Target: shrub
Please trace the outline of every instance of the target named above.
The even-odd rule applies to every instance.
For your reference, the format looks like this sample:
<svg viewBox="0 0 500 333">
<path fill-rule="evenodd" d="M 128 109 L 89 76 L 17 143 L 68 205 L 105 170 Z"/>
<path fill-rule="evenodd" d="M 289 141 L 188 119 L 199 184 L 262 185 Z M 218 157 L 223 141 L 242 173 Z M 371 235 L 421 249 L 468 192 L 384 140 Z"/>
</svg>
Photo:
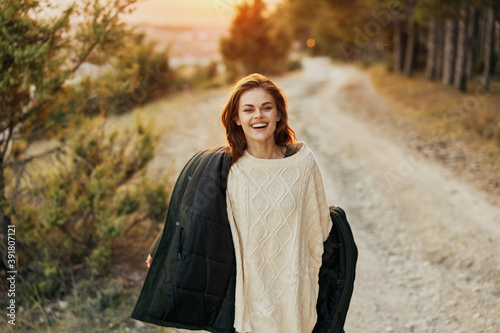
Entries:
<svg viewBox="0 0 500 333">
<path fill-rule="evenodd" d="M 95 127 L 97 121 L 89 121 L 48 165 L 38 161 L 38 170 L 31 175 L 33 181 L 20 189 L 27 195 L 11 196 L 10 208 L 18 234 L 23 236 L 18 238 L 20 277 L 23 281 L 21 294 L 37 292 L 43 297 L 58 296 L 69 291 L 73 281 L 104 276 L 114 264 L 120 262 L 131 256 L 130 246 L 137 246 L 148 234 L 157 221 L 162 219 L 167 207 L 167 199 L 170 187 L 165 178 L 154 180 L 148 179 L 145 172 L 146 163 L 152 158 L 157 137 L 153 132 L 151 124 L 145 125 L 139 121 L 135 131 L 114 132 L 105 136 L 102 125 Z"/>
</svg>

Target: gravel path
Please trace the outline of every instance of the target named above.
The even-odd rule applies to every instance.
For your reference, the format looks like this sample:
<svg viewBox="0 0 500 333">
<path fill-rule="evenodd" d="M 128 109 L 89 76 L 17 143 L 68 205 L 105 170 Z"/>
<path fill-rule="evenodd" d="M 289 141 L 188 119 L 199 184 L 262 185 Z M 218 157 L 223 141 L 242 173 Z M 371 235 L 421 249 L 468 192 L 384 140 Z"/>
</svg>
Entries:
<svg viewBox="0 0 500 333">
<path fill-rule="evenodd" d="M 315 154 L 323 174 L 329 204 L 343 206 L 351 224 L 359 251 L 356 283 L 346 326 L 347 333 L 384 332 L 500 332 L 500 206 L 492 204 L 485 194 L 477 191 L 453 176 L 452 172 L 410 150 L 398 140 L 399 129 L 388 130 L 350 113 L 349 102 L 342 93 L 342 87 L 355 82 L 364 91 L 365 99 L 375 104 L 384 103 L 375 93 L 367 77 L 354 67 L 330 65 L 326 59 L 305 59 L 303 71 L 274 80 L 290 96 L 290 120 L 299 140 L 306 142 Z M 226 89 L 197 95 L 179 107 L 165 109 L 157 115 L 174 122 L 173 129 L 163 136 L 156 158 L 150 165 L 149 171 L 152 176 L 162 173 L 174 160 L 174 178 L 188 158 L 202 148 L 224 143 L 224 132 L 220 122 L 220 111 L 229 94 Z"/>
</svg>

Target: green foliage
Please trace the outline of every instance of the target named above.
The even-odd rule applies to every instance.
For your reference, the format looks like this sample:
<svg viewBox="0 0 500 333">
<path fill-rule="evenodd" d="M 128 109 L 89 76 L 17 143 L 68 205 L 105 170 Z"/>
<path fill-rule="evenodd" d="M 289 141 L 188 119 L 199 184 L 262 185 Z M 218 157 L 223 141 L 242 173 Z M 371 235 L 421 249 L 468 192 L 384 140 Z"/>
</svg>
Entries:
<svg viewBox="0 0 500 333">
<path fill-rule="evenodd" d="M 302 63 L 300 59 L 288 59 L 285 64 L 286 70 L 289 71 L 294 71 L 302 69 Z"/>
<path fill-rule="evenodd" d="M 460 0 L 458 4 L 456 0 L 444 0 L 440 1 L 430 0 L 422 0 L 416 2 L 416 6 L 415 17 L 417 21 L 422 25 L 426 25 L 430 19 L 435 18 L 442 20 L 450 18 L 458 18 L 461 3 L 468 3 L 472 4 L 473 0 Z"/>
<path fill-rule="evenodd" d="M 212 61 L 205 65 L 198 65 L 194 66 L 192 72 L 188 77 L 189 86 L 204 89 L 215 88 L 220 86 L 226 83 L 221 79 L 222 73 L 219 73 L 218 66 L 218 62 Z"/>
<path fill-rule="evenodd" d="M 244 2 L 237 7 L 237 12 L 229 32 L 229 36 L 222 38 L 220 42 L 220 49 L 226 69 L 229 75 L 229 79 L 232 80 L 250 73 L 257 72 L 267 75 L 279 73 L 284 70 L 284 64 L 291 46 L 291 41 L 280 27 L 273 26 L 273 20 L 265 17 L 265 3 L 261 0 L 254 0 L 253 4 Z"/>
<path fill-rule="evenodd" d="M 149 180 L 144 171 L 147 162 L 151 160 L 158 137 L 152 131 L 152 123 L 145 124 L 139 119 L 135 131 L 113 132 L 106 136 L 99 120 L 86 122 L 73 139 L 69 140 L 58 158 L 54 158 L 50 170 L 40 170 L 34 177 L 30 188 L 37 189 L 31 196 L 24 196 L 11 203 L 12 214 L 19 234 L 24 235 L 19 240 L 19 265 L 24 270 L 19 274 L 25 282 L 21 287 L 21 294 L 27 293 L 34 288 L 43 296 L 49 296 L 58 291 L 67 291 L 72 279 L 76 276 L 78 280 L 102 275 L 107 273 L 113 262 L 118 262 L 130 254 L 128 248 L 122 248 L 128 240 L 135 243 L 146 235 L 140 227 L 149 221 L 162 219 L 167 208 L 166 204 L 170 187 L 165 179 Z"/>
<path fill-rule="evenodd" d="M 120 53 L 116 54 L 108 63 L 112 66 L 94 68 L 96 75 L 87 75 L 68 86 L 63 87 L 65 94 L 58 99 L 51 107 L 53 114 L 52 118 L 60 122 L 65 121 L 69 114 L 72 122 L 65 127 L 70 127 L 79 119 L 76 117 L 126 113 L 155 99 L 182 89 L 177 73 L 169 67 L 168 58 L 168 49 L 157 50 L 157 44 L 154 40 L 146 42 L 144 34 L 131 33 L 123 42 Z M 71 110 L 70 114 L 63 109 L 69 106 Z"/>
<path fill-rule="evenodd" d="M 120 48 L 133 33 L 119 21 L 120 15 L 129 11 L 130 6 L 134 4 L 136 0 L 115 0 L 110 3 L 99 1 L 76 2 L 64 10 L 60 17 L 47 17 L 44 10 L 51 3 L 47 1 L 13 0 L 2 1 L 0 13 L 0 52 L 3 56 L 0 72 L 0 132 L 10 133 L 14 128 L 32 142 L 41 137 L 53 134 L 60 128 L 67 128 L 71 123 L 66 117 L 78 111 L 85 100 L 69 83 L 84 63 L 102 65 L 107 64 L 119 52 Z M 10 137 L 0 139 L 1 152 L 9 143 Z M 76 14 L 82 20 L 76 24 L 70 21 Z"/>
<path fill-rule="evenodd" d="M 166 205 L 170 191 L 166 191 L 166 188 L 170 189 L 170 185 L 168 181 L 167 175 L 155 181 L 149 179 L 149 178 L 142 182 L 141 181 L 141 185 L 137 191 L 136 196 L 140 196 L 147 204 L 144 212 L 145 216 L 153 222 L 153 223 L 161 221 L 165 218 L 165 213 L 167 209 Z"/>
<path fill-rule="evenodd" d="M 4 0 L 0 5 L 0 147 L 0 272 L 5 272 L 6 224 L 15 224 L 18 234 L 18 263 L 23 269 L 20 274 L 19 298 L 24 299 L 36 291 L 43 297 L 68 292 L 74 281 L 108 273 L 112 263 L 130 256 L 130 248 L 148 236 L 147 223 L 152 227 L 165 211 L 169 185 L 164 178 L 152 185 L 145 175 L 144 168 L 153 156 L 157 136 L 152 132 L 151 125 L 139 122 L 134 131 L 105 133 L 103 121 L 108 112 L 123 112 L 178 88 L 175 77 L 168 66 L 167 50 L 157 51 L 155 43 L 146 43 L 143 36 L 126 27 L 119 17 L 130 12 L 136 0 L 87 0 L 74 3 L 65 9 L 49 0 Z M 58 6 L 57 10 L 45 10 L 52 6 Z M 99 114 L 95 121 L 88 118 Z M 32 145 L 43 140 L 44 144 Z"/>
<path fill-rule="evenodd" d="M 182 89 L 181 85 L 178 82 L 177 74 L 169 67 L 168 58 L 168 48 L 158 51 L 156 42 L 152 41 L 146 42 L 144 34 L 139 34 L 125 46 L 123 52 L 118 56 L 112 69 L 93 80 L 91 84 L 93 91 L 97 92 L 97 102 L 101 102 L 100 107 L 94 111 L 101 112 L 108 110 L 112 113 L 120 114 L 124 113 L 153 100 L 154 99 Z"/>
<path fill-rule="evenodd" d="M 139 208 L 141 201 L 140 199 L 134 196 L 132 196 L 130 192 L 120 192 L 117 197 L 116 200 L 116 211 L 118 215 L 122 215 L 123 214 L 127 215 L 131 214 L 137 210 Z"/>
<path fill-rule="evenodd" d="M 287 0 L 287 9 L 286 13 L 287 19 L 291 26 L 293 34 L 300 43 L 302 48 L 306 48 L 306 40 L 311 39 L 315 40 L 315 45 L 310 50 L 313 55 L 326 55 L 332 57 L 339 57 L 345 59 L 345 53 L 341 47 L 343 45 L 352 48 L 356 47 L 361 52 L 359 45 L 356 45 L 356 41 L 360 36 L 364 34 L 366 23 L 373 19 L 362 0 L 349 1 L 333 0 L 315 0 L 311 1 L 297 0 Z M 378 37 L 384 36 L 380 33 Z"/>
</svg>

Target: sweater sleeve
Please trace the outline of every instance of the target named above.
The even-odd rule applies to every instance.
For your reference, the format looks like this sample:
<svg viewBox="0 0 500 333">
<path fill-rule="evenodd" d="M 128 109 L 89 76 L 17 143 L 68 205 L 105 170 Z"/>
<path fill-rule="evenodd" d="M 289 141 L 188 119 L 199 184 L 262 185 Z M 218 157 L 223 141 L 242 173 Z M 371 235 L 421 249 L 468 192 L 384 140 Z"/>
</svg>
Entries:
<svg viewBox="0 0 500 333">
<path fill-rule="evenodd" d="M 318 165 L 315 159 L 313 158 L 311 165 L 310 179 L 308 180 L 306 197 L 307 203 L 308 215 L 312 220 L 309 222 L 313 224 L 313 230 L 318 230 L 321 234 L 323 242 L 328 238 L 332 225 L 329 209 L 324 188 L 322 176 Z M 315 229 L 314 225 L 319 228 Z"/>
<path fill-rule="evenodd" d="M 314 173 L 315 182 L 315 186 L 317 190 L 318 208 L 321 213 L 320 223 L 322 228 L 323 238 L 323 242 L 327 240 L 332 226 L 332 223 L 330 215 L 329 206 L 327 202 L 322 176 L 319 167 L 315 161 L 314 165 L 315 175 Z"/>
</svg>

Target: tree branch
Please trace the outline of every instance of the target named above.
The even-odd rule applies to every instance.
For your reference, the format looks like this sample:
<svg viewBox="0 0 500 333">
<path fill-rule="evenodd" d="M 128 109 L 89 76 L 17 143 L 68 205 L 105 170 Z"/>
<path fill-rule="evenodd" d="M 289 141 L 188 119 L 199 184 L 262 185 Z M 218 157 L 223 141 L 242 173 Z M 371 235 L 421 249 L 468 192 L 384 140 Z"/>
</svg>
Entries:
<svg viewBox="0 0 500 333">
<path fill-rule="evenodd" d="M 68 72 L 72 74 L 75 73 L 90 55 L 91 53 L 94 49 L 99 43 L 99 41 L 97 37 L 96 39 L 79 58 L 77 62 L 73 68 Z M 105 25 L 104 30 L 104 34 L 108 33 L 109 31 L 108 29 L 111 23 L 116 21 L 116 20 L 121 12 L 131 4 L 125 4 L 118 8 L 117 9 L 115 13 L 110 17 L 108 24 Z"/>
<path fill-rule="evenodd" d="M 8 128 L 5 130 L 8 132 L 7 137 L 4 141 L 2 138 L 0 145 L 4 145 L 2 150 L 0 154 L 0 172 L 3 172 L 3 170 L 5 167 L 3 163 L 4 162 L 4 158 L 6 154 L 9 144 L 12 138 L 12 136 L 13 128 L 12 123 L 9 122 Z"/>
<path fill-rule="evenodd" d="M 14 161 L 4 164 L 4 168 L 7 167 L 14 166 L 22 164 L 25 164 L 35 159 L 41 158 L 49 155 L 53 153 L 58 151 L 62 151 L 62 146 L 60 146 L 55 148 L 54 148 L 47 151 L 43 153 L 31 156 L 27 158 L 20 160 Z"/>
<path fill-rule="evenodd" d="M 73 75 L 81 66 L 88 58 L 92 52 L 99 43 L 99 39 L 94 35 L 95 39 L 83 53 L 79 56 L 77 61 L 71 69 L 67 71 L 66 75 Z M 22 123 L 28 119 L 32 115 L 40 110 L 44 105 L 47 101 L 43 100 L 34 106 L 29 110 L 21 115 L 19 119 L 18 118 L 18 123 Z M 115 13 L 111 16 L 108 24 L 106 24 L 104 33 L 109 33 L 109 27 L 113 21 L 114 23 L 121 12 L 131 4 L 125 4 L 118 8 Z M 54 87 L 51 93 L 54 94 L 58 92 L 63 86 L 66 80 L 62 80 L 59 84 Z"/>
<path fill-rule="evenodd" d="M 94 166 L 87 160 L 81 156 L 77 154 L 71 154 L 67 152 L 63 151 L 61 152 L 64 154 L 73 157 L 83 162 L 89 169 L 93 171 L 94 170 Z"/>
</svg>

